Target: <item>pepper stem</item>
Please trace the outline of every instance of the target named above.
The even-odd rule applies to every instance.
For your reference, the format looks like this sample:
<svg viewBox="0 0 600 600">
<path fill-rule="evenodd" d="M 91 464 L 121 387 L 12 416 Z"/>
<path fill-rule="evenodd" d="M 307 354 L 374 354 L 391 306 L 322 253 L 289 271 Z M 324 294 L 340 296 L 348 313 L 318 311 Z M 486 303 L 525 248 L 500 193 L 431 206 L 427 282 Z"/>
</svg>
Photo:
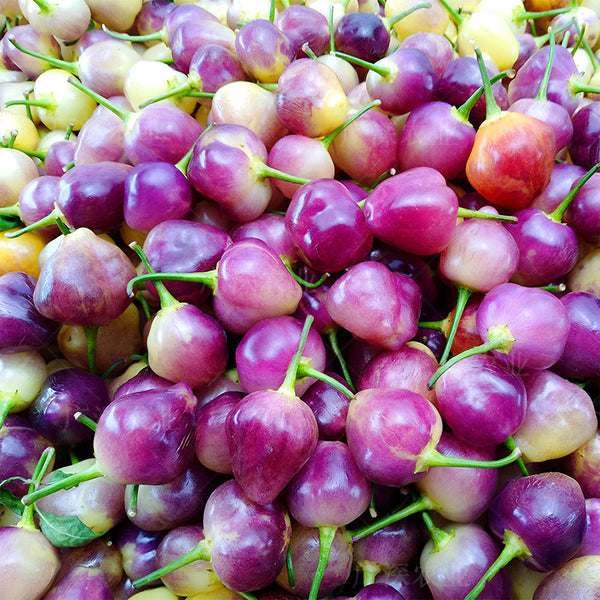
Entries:
<svg viewBox="0 0 600 600">
<path fill-rule="evenodd" d="M 458 289 L 458 296 L 456 308 L 452 321 L 451 326 L 444 351 L 439 363 L 441 365 L 445 364 L 450 354 L 453 341 L 458 329 L 459 323 L 467 303 L 472 293 L 472 290 L 459 286 Z"/>
<path fill-rule="evenodd" d="M 313 315 L 308 315 L 305 320 L 300 337 L 298 346 L 288 366 L 284 380 L 278 390 L 278 392 L 291 397 L 296 397 L 295 388 L 295 384 L 300 372 L 302 353 L 304 349 L 311 326 L 314 320 Z"/>
<path fill-rule="evenodd" d="M 311 377 L 328 383 L 347 397 L 353 400 L 354 394 L 352 391 L 335 379 L 301 362 L 298 367 L 296 377 L 298 378 L 307 377 Z"/>
<path fill-rule="evenodd" d="M 371 524 L 356 530 L 348 532 L 351 536 L 352 542 L 354 543 L 361 539 L 378 531 L 387 526 L 395 523 L 416 513 L 427 510 L 438 510 L 439 506 L 426 495 L 420 495 L 417 499 L 407 506 L 378 520 Z"/>
<path fill-rule="evenodd" d="M 76 486 L 83 482 L 104 476 L 97 462 L 94 462 L 92 465 L 83 471 L 71 474 L 53 483 L 29 493 L 24 496 L 21 501 L 25 506 L 29 506 L 39 499 L 47 496 L 60 490 Z"/>
<path fill-rule="evenodd" d="M 516 557 L 526 556 L 530 556 L 531 554 L 524 542 L 517 534 L 507 530 L 504 535 L 504 548 L 498 557 L 485 573 L 480 580 L 464 599 L 467 600 L 475 600 L 483 590 L 485 586 L 499 571 Z"/>
<path fill-rule="evenodd" d="M 596 163 L 592 168 L 588 170 L 571 190 L 567 196 L 561 202 L 547 217 L 558 223 L 560 223 L 568 207 L 575 196 L 590 178 L 597 172 L 600 167 L 600 163 Z"/>
<path fill-rule="evenodd" d="M 163 576 L 191 563 L 197 560 L 203 560 L 210 561 L 210 555 L 209 544 L 207 540 L 203 539 L 191 550 L 186 553 L 182 556 L 161 568 L 154 571 L 147 575 L 132 582 L 133 587 L 137 588 L 142 587 Z"/>
<path fill-rule="evenodd" d="M 336 526 L 319 526 L 320 542 L 319 561 L 313 579 L 309 595 L 308 600 L 317 600 L 319 588 L 326 569 L 332 544 L 338 527 Z"/>
</svg>

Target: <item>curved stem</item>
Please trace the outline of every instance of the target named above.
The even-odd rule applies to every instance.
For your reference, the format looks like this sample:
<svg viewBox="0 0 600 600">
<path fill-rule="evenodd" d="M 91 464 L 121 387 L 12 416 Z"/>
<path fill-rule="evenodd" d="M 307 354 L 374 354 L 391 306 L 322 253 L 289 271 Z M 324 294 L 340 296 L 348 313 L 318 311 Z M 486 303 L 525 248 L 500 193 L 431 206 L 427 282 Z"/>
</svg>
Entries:
<svg viewBox="0 0 600 600">
<path fill-rule="evenodd" d="M 73 77 L 69 77 L 68 82 L 81 91 L 112 112 L 124 121 L 126 125 L 130 125 L 132 119 L 137 118 L 136 113 L 123 109 L 117 105 L 81 83 L 80 81 Z"/>
<path fill-rule="evenodd" d="M 342 374 L 351 391 L 355 393 L 356 389 L 353 384 L 347 365 L 346 361 L 339 347 L 337 333 L 338 335 L 339 327 L 335 327 L 327 332 L 327 337 L 333 352 L 337 359 L 342 371 Z"/>
<path fill-rule="evenodd" d="M 390 68 L 383 65 L 379 65 L 366 61 L 345 53 L 336 51 L 334 54 L 339 57 L 349 62 L 365 68 L 375 72 L 385 79 L 389 76 L 391 72 Z"/>
<path fill-rule="evenodd" d="M 466 218 L 476 218 L 484 220 L 491 220 L 495 221 L 513 223 L 517 223 L 518 221 L 517 217 L 510 215 L 506 215 L 491 213 L 485 211 L 468 209 L 462 207 L 458 207 L 457 217 Z"/>
<path fill-rule="evenodd" d="M 102 25 L 102 29 L 110 36 L 117 39 L 125 41 L 136 42 L 160 41 L 168 43 L 168 38 L 167 31 L 164 27 L 158 31 L 143 35 L 130 35 L 109 30 L 106 26 Z"/>
<path fill-rule="evenodd" d="M 381 104 L 381 100 L 373 100 L 373 101 L 362 107 L 357 111 L 348 119 L 339 126 L 330 134 L 320 140 L 322 142 L 326 149 L 328 149 L 335 138 L 338 135 L 352 123 L 369 110 Z"/>
<path fill-rule="evenodd" d="M 161 273 L 151 272 L 140 275 L 130 280 L 127 287 L 127 291 L 130 296 L 134 295 L 132 291 L 135 286 L 145 281 L 152 281 L 156 284 L 166 280 L 172 280 L 193 282 L 205 284 L 212 289 L 216 288 L 217 276 L 217 269 L 200 273 Z"/>
<path fill-rule="evenodd" d="M 18 230 L 7 233 L 5 236 L 9 238 L 15 238 L 19 236 L 28 232 L 33 231 L 45 226 L 50 225 L 56 225 L 58 213 L 56 209 L 49 214 L 45 217 L 33 223 Z"/>
<path fill-rule="evenodd" d="M 388 18 L 382 19 L 388 29 L 388 30 L 392 28 L 394 24 L 408 16 L 414 12 L 421 9 L 426 9 L 431 8 L 431 3 L 422 3 L 413 6 L 410 8 L 398 14 Z"/>
<path fill-rule="evenodd" d="M 478 354 L 482 354 L 491 350 L 498 350 L 507 354 L 515 341 L 507 327 L 499 326 L 488 330 L 488 341 L 478 346 L 468 349 L 453 357 L 436 371 L 428 383 L 428 388 L 431 390 L 441 375 L 442 375 L 455 364 L 464 358 Z"/>
<path fill-rule="evenodd" d="M 192 85 L 188 82 L 175 87 L 161 95 L 149 99 L 138 105 L 140 110 L 141 109 L 151 104 L 174 97 L 186 96 L 188 91 L 189 93 L 194 89 Z"/>
<path fill-rule="evenodd" d="M 44 13 L 50 16 L 56 11 L 57 5 L 56 3 L 52 4 L 46 0 L 33 0 L 35 4 L 39 7 L 41 13 Z"/>
<path fill-rule="evenodd" d="M 251 161 L 252 163 L 252 170 L 258 178 L 266 178 L 268 177 L 302 185 L 309 182 L 310 180 L 305 178 L 292 175 L 271 167 L 258 158 L 253 157 Z"/>
<path fill-rule="evenodd" d="M 486 105 L 486 120 L 492 119 L 500 115 L 502 111 L 495 99 L 491 87 L 490 79 L 485 66 L 481 51 L 473 42 L 473 47 L 476 55 L 483 83 Z"/>
<path fill-rule="evenodd" d="M 504 548 L 498 557 L 475 586 L 463 600 L 475 600 L 483 590 L 488 582 L 505 566 L 516 557 L 531 555 L 529 551 L 522 539 L 518 536 L 510 531 L 506 531 L 504 537 Z"/>
<path fill-rule="evenodd" d="M 42 498 L 60 490 L 74 487 L 83 482 L 104 476 L 97 462 L 94 462 L 90 467 L 83 471 L 69 475 L 53 483 L 25 495 L 22 499 L 22 503 L 27 506 Z"/>
<path fill-rule="evenodd" d="M 336 526 L 319 526 L 320 540 L 320 548 L 318 565 L 314 575 L 309 595 L 307 600 L 317 600 L 319 588 L 326 569 L 332 544 L 338 527 Z"/>
<path fill-rule="evenodd" d="M 444 548 L 455 536 L 454 528 L 448 532 L 447 532 L 435 525 L 430 515 L 424 510 L 421 515 L 426 526 L 430 534 L 434 549 L 430 552 L 437 552 Z"/>
<path fill-rule="evenodd" d="M 44 55 L 24 47 L 17 42 L 13 35 L 9 35 L 8 39 L 10 43 L 23 53 L 43 61 L 47 63 L 48 65 L 65 70 L 73 75 L 78 76 L 77 62 L 65 61 L 52 56 Z"/>
<path fill-rule="evenodd" d="M 203 560 L 210 561 L 210 555 L 209 544 L 207 540 L 203 539 L 192 549 L 179 558 L 143 577 L 133 581 L 132 584 L 134 588 L 142 587 L 163 576 L 191 563 L 197 560 Z"/>
<path fill-rule="evenodd" d="M 453 341 L 458 329 L 459 323 L 467 303 L 472 293 L 472 290 L 459 286 L 458 289 L 458 296 L 457 303 L 444 351 L 439 363 L 441 365 L 445 364 L 450 354 Z"/>
<path fill-rule="evenodd" d="M 600 167 L 600 163 L 598 163 L 586 172 L 560 204 L 547 217 L 558 223 L 560 223 L 568 207 L 575 196 L 590 178 L 597 172 Z"/>
<path fill-rule="evenodd" d="M 363 576 L 362 584 L 364 588 L 365 587 L 375 582 L 375 578 L 382 570 L 380 566 L 376 563 L 368 560 L 363 561 L 358 561 L 357 566 L 361 569 Z"/>
<path fill-rule="evenodd" d="M 297 370 L 297 378 L 310 377 L 329 383 L 333 387 L 352 400 L 354 398 L 354 394 L 352 391 L 335 379 L 307 365 L 300 363 Z"/>
<path fill-rule="evenodd" d="M 55 449 L 51 446 L 44 449 L 38 461 L 35 469 L 33 473 L 31 482 L 27 493 L 33 493 L 43 478 L 55 454 Z M 18 527 L 30 530 L 38 530 L 34 520 L 34 509 L 33 504 L 25 507 L 20 519 L 16 525 Z"/>
<path fill-rule="evenodd" d="M 154 280 L 155 286 L 160 300 L 161 308 L 174 307 L 181 304 L 167 289 L 163 281 L 165 279 L 177 279 L 177 277 L 164 277 L 164 273 L 156 273 L 151 266 L 146 256 L 141 247 L 138 243 L 134 242 L 129 246 L 138 254 L 148 272 L 147 275 Z M 134 285 L 143 280 L 144 275 L 139 275 L 128 282 L 127 290 L 130 296 Z M 177 275 L 175 272 L 167 275 Z"/>
<path fill-rule="evenodd" d="M 317 282 L 309 282 L 305 280 L 295 273 L 292 267 L 286 259 L 282 258 L 282 260 L 287 269 L 292 276 L 298 283 L 304 287 L 312 289 L 320 286 L 327 280 L 330 274 L 325 272 Z M 285 255 L 280 255 L 281 258 Z"/>
<path fill-rule="evenodd" d="M 555 50 L 555 37 L 553 32 L 551 28 L 548 29 L 549 39 L 549 51 L 548 62 L 537 94 L 535 99 L 542 100 L 547 100 L 547 91 L 554 58 Z"/>
<path fill-rule="evenodd" d="M 440 0 L 440 2 L 446 9 L 450 17 L 458 27 L 464 22 L 464 17 L 452 6 L 445 0 Z"/>
<path fill-rule="evenodd" d="M 457 457 L 447 456 L 440 453 L 433 447 L 425 450 L 419 458 L 423 462 L 424 466 L 423 471 L 430 467 L 456 467 L 479 468 L 501 468 L 518 460 L 522 455 L 522 451 L 517 446 L 508 456 L 492 461 L 482 461 Z"/>
<path fill-rule="evenodd" d="M 6 418 L 11 411 L 17 406 L 18 402 L 18 390 L 14 392 L 0 392 L 0 428 L 2 427 Z"/>
<path fill-rule="evenodd" d="M 291 397 L 296 397 L 295 388 L 296 379 L 298 378 L 299 368 L 301 364 L 302 353 L 304 349 L 311 326 L 314 320 L 313 315 L 308 315 L 305 320 L 301 334 L 298 346 L 288 366 L 284 380 L 280 387 L 278 388 L 278 392 Z"/>
<path fill-rule="evenodd" d="M 512 436 L 511 436 L 505 440 L 504 445 L 509 451 L 513 452 L 517 447 L 515 442 Z M 525 464 L 521 456 L 516 461 L 521 471 L 524 476 L 529 476 L 529 473 Z"/>
<path fill-rule="evenodd" d="M 468 122 L 471 111 L 485 90 L 485 88 L 482 84 L 459 108 L 453 108 L 454 112 L 458 115 L 463 122 Z M 494 76 L 490 80 L 490 84 L 493 84 L 507 76 L 513 79 L 517 72 L 511 68 L 503 71 Z"/>
<path fill-rule="evenodd" d="M 426 495 L 420 495 L 417 499 L 407 506 L 397 511 L 386 516 L 371 524 L 356 530 L 348 532 L 351 537 L 353 543 L 378 531 L 387 526 L 395 523 L 416 513 L 426 510 L 438 510 L 439 506 L 435 503 Z"/>
<path fill-rule="evenodd" d="M 92 420 L 91 418 L 79 411 L 78 411 L 73 414 L 74 419 L 88 427 L 90 430 L 95 431 L 97 427 L 97 423 Z"/>
</svg>

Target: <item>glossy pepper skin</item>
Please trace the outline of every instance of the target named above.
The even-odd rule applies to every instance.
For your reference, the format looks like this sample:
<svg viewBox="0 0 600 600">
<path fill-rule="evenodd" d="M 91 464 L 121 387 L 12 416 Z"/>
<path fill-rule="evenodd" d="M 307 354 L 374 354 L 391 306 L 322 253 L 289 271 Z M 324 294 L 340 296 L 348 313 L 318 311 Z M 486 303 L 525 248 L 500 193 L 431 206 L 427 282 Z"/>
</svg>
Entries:
<svg viewBox="0 0 600 600">
<path fill-rule="evenodd" d="M 22 352 L 40 348 L 50 341 L 56 334 L 60 327 L 59 323 L 40 314 L 33 302 L 33 294 L 37 281 L 32 275 L 18 271 L 3 274 L 0 278 L 0 352 Z"/>
<path fill-rule="evenodd" d="M 466 165 L 466 175 L 472 186 L 496 208 L 514 211 L 528 207 L 533 200 L 548 184 L 554 163 L 555 136 L 549 126 L 537 119 L 524 114 L 504 111 L 502 113 L 483 122 L 477 132 L 472 150 Z"/>
</svg>

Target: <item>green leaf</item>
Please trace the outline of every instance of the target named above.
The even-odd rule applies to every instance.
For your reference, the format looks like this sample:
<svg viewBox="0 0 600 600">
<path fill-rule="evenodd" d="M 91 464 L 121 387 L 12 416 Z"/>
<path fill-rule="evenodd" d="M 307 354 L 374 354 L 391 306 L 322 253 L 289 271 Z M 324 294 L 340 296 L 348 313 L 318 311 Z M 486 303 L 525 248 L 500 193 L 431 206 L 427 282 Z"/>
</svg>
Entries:
<svg viewBox="0 0 600 600">
<path fill-rule="evenodd" d="M 0 231 L 5 231 L 21 226 L 21 222 L 19 218 L 16 217 L 0 216 Z"/>
<path fill-rule="evenodd" d="M 104 533 L 95 533 L 76 516 L 58 516 L 52 513 L 43 513 L 36 505 L 35 509 L 40 519 L 40 528 L 49 541 L 55 546 L 60 547 L 79 547 L 100 536 Z"/>
<path fill-rule="evenodd" d="M 0 488 L 0 503 L 16 514 L 21 515 L 25 507 L 24 506 L 20 499 L 16 497 L 13 493 L 8 490 Z M 2 485 L 13 480 L 24 479 L 20 477 L 12 477 L 2 482 L 1 486 Z"/>
</svg>

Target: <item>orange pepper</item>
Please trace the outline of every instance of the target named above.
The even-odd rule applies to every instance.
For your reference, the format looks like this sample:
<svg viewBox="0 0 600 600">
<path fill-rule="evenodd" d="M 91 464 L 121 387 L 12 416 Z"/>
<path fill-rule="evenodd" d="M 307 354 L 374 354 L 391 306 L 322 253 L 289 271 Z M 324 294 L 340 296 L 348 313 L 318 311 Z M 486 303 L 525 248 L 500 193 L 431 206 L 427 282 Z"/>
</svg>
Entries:
<svg viewBox="0 0 600 600">
<path fill-rule="evenodd" d="M 42 235 L 34 231 L 25 233 L 18 237 L 12 238 L 7 238 L 5 234 L 12 231 L 16 231 L 18 229 L 10 229 L 0 233 L 0 275 L 10 272 L 19 271 L 27 273 L 38 278 L 40 273 L 38 258 L 47 241 Z"/>
</svg>

